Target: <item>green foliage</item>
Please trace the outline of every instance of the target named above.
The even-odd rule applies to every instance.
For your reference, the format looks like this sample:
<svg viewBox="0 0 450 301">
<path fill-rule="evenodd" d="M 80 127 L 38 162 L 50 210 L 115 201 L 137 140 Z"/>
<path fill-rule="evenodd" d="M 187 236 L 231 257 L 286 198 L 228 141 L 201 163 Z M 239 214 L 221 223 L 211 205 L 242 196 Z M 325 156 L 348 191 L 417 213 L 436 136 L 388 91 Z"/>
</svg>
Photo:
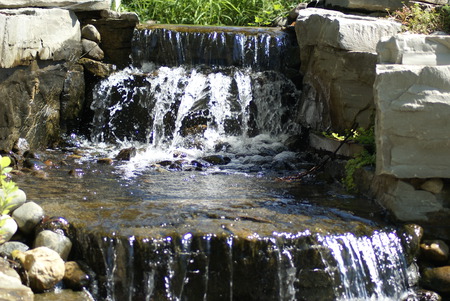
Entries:
<svg viewBox="0 0 450 301">
<path fill-rule="evenodd" d="M 358 143 L 366 145 L 372 145 L 375 143 L 374 138 L 374 128 L 373 126 L 368 129 L 363 128 L 361 127 L 355 130 L 354 129 L 346 130 L 342 133 L 338 133 L 332 132 L 331 133 L 323 132 L 322 133 L 325 137 L 333 139 L 339 141 L 344 141 L 347 137 L 347 141 L 352 142 Z"/>
<path fill-rule="evenodd" d="M 375 165 L 375 144 L 374 125 L 368 129 L 365 129 L 361 127 L 355 130 L 345 130 L 343 134 L 333 133 L 323 133 L 326 137 L 340 141 L 348 140 L 345 141 L 357 143 L 363 145 L 365 149 L 360 153 L 359 153 L 353 158 L 347 161 L 345 168 L 345 176 L 342 180 L 345 187 L 348 191 L 353 192 L 357 191 L 355 182 L 354 181 L 354 175 L 357 170 L 365 166 L 371 166 Z"/>
<path fill-rule="evenodd" d="M 371 166 L 375 165 L 375 153 L 371 153 L 367 150 L 363 150 L 363 151 L 355 156 L 355 158 L 348 160 L 345 167 L 345 176 L 343 180 L 343 183 L 347 190 L 351 192 L 356 192 L 357 188 L 354 179 L 354 175 L 357 170 L 365 166 Z"/>
<path fill-rule="evenodd" d="M 122 0 L 122 6 L 123 10 L 136 12 L 142 21 L 153 20 L 165 24 L 183 24 L 206 25 L 227 25 L 240 26 L 255 25 L 259 26 L 264 25 L 272 25 L 273 21 L 279 17 L 285 17 L 289 11 L 301 2 L 307 0 L 201 0 Z"/>
<path fill-rule="evenodd" d="M 10 173 L 13 168 L 9 167 L 11 163 L 11 159 L 8 157 L 4 157 L 0 156 L 0 188 L 4 191 L 0 196 L 0 215 L 4 215 L 9 213 L 11 207 L 10 203 L 12 199 L 12 195 L 18 188 L 13 181 L 8 180 L 8 173 Z"/>
<path fill-rule="evenodd" d="M 413 33 L 425 34 L 429 34 L 436 31 L 441 31 L 450 32 L 450 6 L 448 5 L 437 7 L 428 7 L 424 8 L 417 3 L 409 6 L 405 5 L 399 10 L 392 12 L 389 16 L 402 23 L 402 27 L 404 31 L 409 31 Z"/>
</svg>

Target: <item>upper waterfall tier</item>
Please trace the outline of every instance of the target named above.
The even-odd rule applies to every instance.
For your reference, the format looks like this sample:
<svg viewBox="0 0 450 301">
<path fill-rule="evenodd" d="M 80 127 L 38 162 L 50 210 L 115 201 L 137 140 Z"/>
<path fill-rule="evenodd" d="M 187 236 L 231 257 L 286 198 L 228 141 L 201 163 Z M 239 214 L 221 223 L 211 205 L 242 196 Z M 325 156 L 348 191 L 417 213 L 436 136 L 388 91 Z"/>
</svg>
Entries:
<svg viewBox="0 0 450 301">
<path fill-rule="evenodd" d="M 215 27 L 176 25 L 153 25 L 135 29 L 133 40 L 132 59 L 135 66 L 139 67 L 146 62 L 152 62 L 158 65 L 170 66 L 189 65 L 226 66 L 249 67 L 258 70 L 272 70 L 283 71 L 287 69 L 298 70 L 299 62 L 298 48 L 294 35 L 277 28 Z"/>
</svg>

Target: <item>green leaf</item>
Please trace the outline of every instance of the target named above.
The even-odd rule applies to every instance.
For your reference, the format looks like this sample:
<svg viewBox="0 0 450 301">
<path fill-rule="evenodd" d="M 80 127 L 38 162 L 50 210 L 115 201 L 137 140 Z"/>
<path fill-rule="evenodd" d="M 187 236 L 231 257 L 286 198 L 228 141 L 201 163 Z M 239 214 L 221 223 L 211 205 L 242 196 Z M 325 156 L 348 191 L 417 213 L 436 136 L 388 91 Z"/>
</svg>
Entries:
<svg viewBox="0 0 450 301">
<path fill-rule="evenodd" d="M 11 159 L 8 157 L 7 156 L 3 157 L 0 156 L 0 166 L 2 169 L 8 167 L 11 163 Z"/>
</svg>

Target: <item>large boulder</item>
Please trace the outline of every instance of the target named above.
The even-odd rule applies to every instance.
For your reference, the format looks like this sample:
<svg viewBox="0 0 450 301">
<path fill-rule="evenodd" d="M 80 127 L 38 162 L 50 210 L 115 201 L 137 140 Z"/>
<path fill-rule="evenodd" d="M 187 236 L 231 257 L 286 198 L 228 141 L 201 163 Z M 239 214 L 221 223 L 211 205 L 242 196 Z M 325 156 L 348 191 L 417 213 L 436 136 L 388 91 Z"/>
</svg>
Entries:
<svg viewBox="0 0 450 301">
<path fill-rule="evenodd" d="M 106 9 L 110 9 L 112 0 L 0 0 L 0 8 L 9 8 L 32 7 L 57 7 L 64 8 L 72 10 L 81 11 L 99 10 Z"/>
<path fill-rule="evenodd" d="M 43 60 L 64 60 L 68 61 L 76 59 L 81 55 L 81 32 L 79 23 L 75 13 L 62 9 L 22 8 L 24 9 L 6 9 L 0 10 L 0 68 L 9 68 L 20 65 L 29 65 L 31 61 L 38 59 Z"/>
<path fill-rule="evenodd" d="M 377 162 L 377 174 L 389 174 L 399 178 L 450 178 L 450 125 L 448 118 L 450 111 L 450 66 L 392 65 L 377 65 L 377 78 L 374 85 L 375 99 L 377 111 L 376 134 Z"/>
<path fill-rule="evenodd" d="M 42 62 L 42 70 L 35 61 L 30 68 L 4 69 L 0 69 L 0 97 L 1 101 L 0 112 L 0 149 L 11 149 L 16 141 L 23 137 L 28 141 L 31 148 L 35 149 L 48 146 L 58 141 L 61 133 L 61 127 L 72 121 L 76 120 L 84 102 L 84 74 L 82 66 L 76 65 L 67 66 L 61 64 L 46 66 Z"/>
<path fill-rule="evenodd" d="M 329 128 L 335 131 L 351 128 L 356 121 L 361 127 L 369 127 L 374 110 L 373 101 L 373 83 L 375 79 L 376 47 L 380 39 L 385 36 L 391 36 L 399 32 L 401 25 L 398 23 L 382 19 L 343 14 L 339 12 L 312 8 L 308 8 L 300 11 L 296 24 L 296 30 L 301 56 L 301 71 L 304 75 L 303 84 L 305 88 L 302 98 L 302 106 L 300 120 L 304 121 L 305 125 L 316 130 L 323 130 Z"/>
<path fill-rule="evenodd" d="M 55 285 L 63 279 L 65 272 L 65 264 L 57 252 L 45 247 L 41 247 L 24 252 L 17 251 L 12 255 L 20 261 L 26 273 L 30 283 L 30 287 L 36 292 L 40 292 L 54 288 Z"/>
</svg>

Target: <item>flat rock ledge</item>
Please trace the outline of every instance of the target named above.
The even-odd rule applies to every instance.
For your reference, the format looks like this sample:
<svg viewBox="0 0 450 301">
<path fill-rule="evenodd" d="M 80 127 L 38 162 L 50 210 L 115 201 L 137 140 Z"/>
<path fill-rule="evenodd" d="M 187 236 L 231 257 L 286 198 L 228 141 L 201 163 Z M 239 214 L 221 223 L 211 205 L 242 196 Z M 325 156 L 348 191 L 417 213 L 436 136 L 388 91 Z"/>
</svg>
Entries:
<svg viewBox="0 0 450 301">
<path fill-rule="evenodd" d="M 108 9 L 111 7 L 111 0 L 0 0 L 0 8 L 14 8 L 35 7 L 58 8 L 62 8 L 77 11 L 88 11 Z"/>
</svg>

